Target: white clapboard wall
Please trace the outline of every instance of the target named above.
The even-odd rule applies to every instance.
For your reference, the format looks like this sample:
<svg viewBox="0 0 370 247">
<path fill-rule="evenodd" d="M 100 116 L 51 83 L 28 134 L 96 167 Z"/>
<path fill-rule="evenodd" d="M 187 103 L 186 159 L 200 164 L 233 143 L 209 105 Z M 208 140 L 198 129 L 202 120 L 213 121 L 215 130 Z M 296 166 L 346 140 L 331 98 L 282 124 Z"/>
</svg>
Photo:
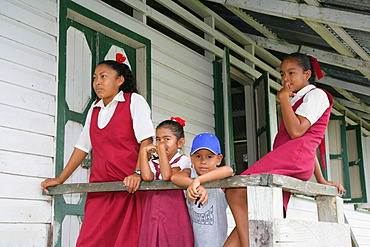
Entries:
<svg viewBox="0 0 370 247">
<path fill-rule="evenodd" d="M 56 0 L 34 1 L 28 1 L 0 0 L 0 104 L 0 246 L 46 246 L 51 221 L 52 209 L 50 198 L 41 194 L 40 183 L 47 177 L 52 177 L 54 172 L 55 134 L 57 59 L 57 35 L 58 31 L 57 16 L 58 5 Z"/>
</svg>

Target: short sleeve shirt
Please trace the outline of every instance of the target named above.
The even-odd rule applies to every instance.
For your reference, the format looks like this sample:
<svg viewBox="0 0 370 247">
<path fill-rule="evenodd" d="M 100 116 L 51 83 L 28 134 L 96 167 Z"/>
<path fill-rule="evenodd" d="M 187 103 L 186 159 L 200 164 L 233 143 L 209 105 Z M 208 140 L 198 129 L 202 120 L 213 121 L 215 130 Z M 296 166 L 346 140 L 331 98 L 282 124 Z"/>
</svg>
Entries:
<svg viewBox="0 0 370 247">
<path fill-rule="evenodd" d="M 117 106 L 119 102 L 125 102 L 124 94 L 121 90 L 108 105 L 105 107 L 102 100 L 93 103 L 87 115 L 84 127 L 76 144 L 75 147 L 87 153 L 89 153 L 91 149 L 90 131 L 90 127 L 92 112 L 95 107 L 100 107 L 101 109 L 98 116 L 98 127 L 102 129 L 107 125 L 112 117 Z M 131 96 L 131 102 L 130 106 L 131 116 L 133 121 L 133 125 L 135 136 L 139 144 L 143 140 L 154 136 L 155 133 L 152 121 L 151 120 L 151 111 L 149 106 L 144 98 L 140 94 L 133 93 Z"/>
<path fill-rule="evenodd" d="M 314 85 L 310 84 L 298 91 L 295 96 L 290 99 L 291 105 L 294 105 L 300 98 L 304 97 L 302 104 L 296 109 L 295 113 L 308 119 L 312 125 L 320 118 L 325 111 L 330 105 L 330 103 L 326 93 L 320 89 L 315 89 L 316 87 Z"/>
<path fill-rule="evenodd" d="M 171 168 L 172 168 L 180 167 L 180 171 L 181 170 L 188 168 L 191 168 L 191 162 L 189 158 L 185 155 L 181 155 L 179 152 L 168 162 L 171 164 Z M 154 180 L 156 176 L 156 170 L 154 166 L 153 161 L 150 160 L 149 163 L 150 168 L 154 175 Z M 179 156 L 181 158 L 175 163 L 173 163 Z M 162 177 L 160 173 L 159 178 L 161 181 L 162 179 Z M 157 161 L 159 162 L 158 159 Z"/>
</svg>

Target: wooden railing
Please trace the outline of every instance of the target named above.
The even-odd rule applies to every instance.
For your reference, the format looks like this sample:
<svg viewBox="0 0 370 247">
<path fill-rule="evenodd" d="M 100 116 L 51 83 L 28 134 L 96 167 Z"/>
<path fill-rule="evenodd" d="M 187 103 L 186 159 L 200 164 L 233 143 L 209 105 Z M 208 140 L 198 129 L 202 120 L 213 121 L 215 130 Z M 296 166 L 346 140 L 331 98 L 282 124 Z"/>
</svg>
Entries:
<svg viewBox="0 0 370 247">
<path fill-rule="evenodd" d="M 224 179 L 204 183 L 204 188 L 233 188 L 253 186 L 281 187 L 283 191 L 298 193 L 310 196 L 340 196 L 337 191 L 337 188 L 308 181 L 303 181 L 290 177 L 272 174 L 260 174 L 256 175 L 240 176 L 238 175 Z M 48 187 L 49 195 L 94 192 L 123 191 L 127 191 L 125 185 L 121 182 L 106 182 L 102 183 L 80 183 L 64 184 L 52 187 Z M 139 190 L 158 190 L 181 189 L 186 189 L 173 184 L 173 183 L 160 180 L 156 180 L 151 182 L 142 181 Z"/>
<path fill-rule="evenodd" d="M 327 246 L 351 246 L 350 227 L 344 223 L 343 202 L 338 193 L 337 188 L 308 181 L 303 181 L 286 176 L 270 174 L 258 174 L 260 175 L 235 176 L 220 180 L 204 183 L 204 188 L 231 188 L 248 187 L 248 200 L 251 247 L 268 246 L 308 246 L 312 247 Z M 317 222 L 311 221 L 288 219 L 283 219 L 282 200 L 281 191 L 296 193 L 315 198 L 317 203 Z M 126 190 L 125 185 L 121 182 L 108 182 L 104 183 L 86 183 L 64 184 L 48 188 L 50 195 L 93 192 L 122 191 Z M 150 182 L 142 182 L 138 190 L 153 190 L 186 189 L 165 181 L 157 180 Z"/>
</svg>

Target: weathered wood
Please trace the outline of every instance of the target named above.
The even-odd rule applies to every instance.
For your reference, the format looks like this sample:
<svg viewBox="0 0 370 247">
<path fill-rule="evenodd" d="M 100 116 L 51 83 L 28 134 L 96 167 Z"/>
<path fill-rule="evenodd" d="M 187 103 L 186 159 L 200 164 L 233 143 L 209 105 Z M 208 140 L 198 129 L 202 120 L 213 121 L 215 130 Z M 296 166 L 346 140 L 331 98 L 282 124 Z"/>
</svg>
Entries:
<svg viewBox="0 0 370 247">
<path fill-rule="evenodd" d="M 269 180 L 268 182 L 269 186 L 274 186 L 283 187 L 283 191 L 308 195 L 310 196 L 321 195 L 340 196 L 336 187 L 321 184 L 308 181 L 304 181 L 294 178 L 286 176 L 280 175 L 274 175 L 276 174 L 269 176 Z"/>
<path fill-rule="evenodd" d="M 285 191 L 300 193 L 313 196 L 318 195 L 338 196 L 337 187 L 328 186 L 307 181 L 303 181 L 286 176 L 271 174 L 260 174 L 258 175 L 254 175 L 242 176 L 238 175 L 220 180 L 208 182 L 203 185 L 207 188 L 234 188 L 252 186 L 258 186 L 281 187 Z M 125 185 L 121 182 L 108 182 L 104 183 L 84 183 L 64 184 L 48 188 L 50 195 L 93 192 L 116 191 L 126 191 Z M 170 182 L 162 181 L 143 182 L 140 185 L 139 190 L 157 190 L 180 189 L 185 189 L 175 185 Z"/>
<path fill-rule="evenodd" d="M 343 201 L 344 200 L 338 197 L 328 196 L 318 196 L 316 199 L 317 203 L 318 215 L 318 219 L 319 221 L 328 222 L 332 222 L 337 223 L 344 224 Z"/>
<path fill-rule="evenodd" d="M 7 223 L 0 227 L 0 242 L 1 246 L 53 246 L 47 244 L 48 239 L 47 238 L 48 234 L 50 230 L 50 224 L 37 223 L 31 224 Z"/>
<path fill-rule="evenodd" d="M 4 198 L 0 198 L 0 222 L 1 228 L 4 226 L 3 223 L 7 224 L 11 223 L 26 224 L 32 224 L 37 223 L 50 224 L 52 216 L 46 212 L 50 211 L 51 201 L 33 200 L 26 199 L 22 200 L 18 199 L 17 200 Z M 0 242 L 1 244 L 1 237 Z"/>
<path fill-rule="evenodd" d="M 351 247 L 350 230 L 349 225 L 345 224 L 322 222 L 316 222 L 303 220 L 282 219 L 273 221 L 274 229 L 274 246 L 277 247 L 336 247 Z"/>
<path fill-rule="evenodd" d="M 64 184 L 53 187 L 48 187 L 49 195 L 65 194 L 76 193 L 97 192 L 120 191 L 126 191 L 125 185 L 121 182 L 106 182 L 104 183 L 86 183 Z M 263 174 L 261 175 L 239 176 L 235 176 L 228 178 L 220 180 L 204 183 L 205 188 L 233 188 L 251 186 L 266 186 L 269 174 Z M 181 189 L 186 189 L 186 188 L 177 186 L 173 183 L 160 180 L 156 180 L 151 182 L 142 182 L 138 190 L 158 190 Z"/>
<path fill-rule="evenodd" d="M 270 247 L 274 246 L 274 242 L 273 235 L 274 229 L 273 223 L 269 221 L 257 220 L 249 220 L 249 226 L 250 232 L 249 230 L 250 238 L 250 247 L 262 247 L 260 246 L 266 247 Z"/>
<path fill-rule="evenodd" d="M 283 219 L 283 211 L 282 188 L 275 187 L 253 186 L 249 186 L 247 190 L 248 200 L 248 204 L 249 220 L 259 220 L 270 221 L 274 219 Z"/>
</svg>

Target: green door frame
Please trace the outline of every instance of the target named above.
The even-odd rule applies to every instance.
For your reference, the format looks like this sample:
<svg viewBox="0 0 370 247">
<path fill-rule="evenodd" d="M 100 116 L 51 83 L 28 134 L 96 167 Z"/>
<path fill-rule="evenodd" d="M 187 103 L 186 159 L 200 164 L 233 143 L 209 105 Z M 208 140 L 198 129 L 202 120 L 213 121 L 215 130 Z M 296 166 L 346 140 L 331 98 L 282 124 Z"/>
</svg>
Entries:
<svg viewBox="0 0 370 247">
<path fill-rule="evenodd" d="M 232 108 L 231 87 L 230 64 L 230 58 L 229 49 L 226 47 L 224 50 L 224 57 L 222 61 L 220 60 L 213 62 L 214 86 L 214 96 L 215 118 L 215 135 L 219 138 L 221 145 L 222 152 L 227 160 L 226 164 L 230 165 L 236 171 L 234 153 L 233 123 L 232 118 Z M 225 164 L 225 159 L 224 159 L 222 164 Z M 229 144 L 227 147 L 227 143 Z"/>
<path fill-rule="evenodd" d="M 351 197 L 350 175 L 349 169 L 348 154 L 347 145 L 346 130 L 346 126 L 345 117 L 343 116 L 335 116 L 331 115 L 330 120 L 335 120 L 340 121 L 340 133 L 341 139 L 342 153 L 338 154 L 330 154 L 330 159 L 342 159 L 343 166 L 344 186 L 346 192 L 343 198 L 350 199 Z"/>
<path fill-rule="evenodd" d="M 57 122 L 56 150 L 55 161 L 55 177 L 59 176 L 64 166 L 64 147 L 65 125 L 69 119 L 83 124 L 92 101 L 82 114 L 74 112 L 69 110 L 66 101 L 66 61 L 67 31 L 68 27 L 72 26 L 87 33 L 87 41 L 90 49 L 95 51 L 97 46 L 96 41 L 97 37 L 90 32 L 98 32 L 84 23 L 80 24 L 69 18 L 70 12 L 76 13 L 98 24 L 124 36 L 138 44 L 140 44 L 141 48 L 145 48 L 145 60 L 144 58 L 146 73 L 146 100 L 151 106 L 151 44 L 150 40 L 124 27 L 101 16 L 69 0 L 61 0 L 59 11 L 59 47 L 58 70 L 58 95 Z M 80 204 L 66 204 L 62 195 L 54 197 L 54 220 L 60 226 L 53 229 L 59 231 L 53 233 L 55 235 L 53 245 L 58 247 L 61 246 L 62 227 L 62 223 L 66 215 L 78 215 L 83 216 L 83 206 L 85 201 L 85 197 Z M 93 54 L 92 71 L 101 58 L 101 53 L 96 56 Z M 128 52 L 127 56 L 136 63 L 135 54 Z M 135 66 L 133 66 L 133 74 L 135 71 Z M 112 38 L 111 42 L 116 42 Z M 92 97 L 94 93 L 92 89 Z"/>
<path fill-rule="evenodd" d="M 351 126 L 347 126 L 346 130 L 355 130 L 356 136 L 357 151 L 358 156 L 358 160 L 354 161 L 349 161 L 348 163 L 349 167 L 351 167 L 358 166 L 359 168 L 362 197 L 358 198 L 352 198 L 351 202 L 354 203 L 367 203 L 367 192 L 366 187 L 365 172 L 363 154 L 362 141 L 362 137 L 361 126 L 359 125 L 349 125 Z"/>
</svg>

